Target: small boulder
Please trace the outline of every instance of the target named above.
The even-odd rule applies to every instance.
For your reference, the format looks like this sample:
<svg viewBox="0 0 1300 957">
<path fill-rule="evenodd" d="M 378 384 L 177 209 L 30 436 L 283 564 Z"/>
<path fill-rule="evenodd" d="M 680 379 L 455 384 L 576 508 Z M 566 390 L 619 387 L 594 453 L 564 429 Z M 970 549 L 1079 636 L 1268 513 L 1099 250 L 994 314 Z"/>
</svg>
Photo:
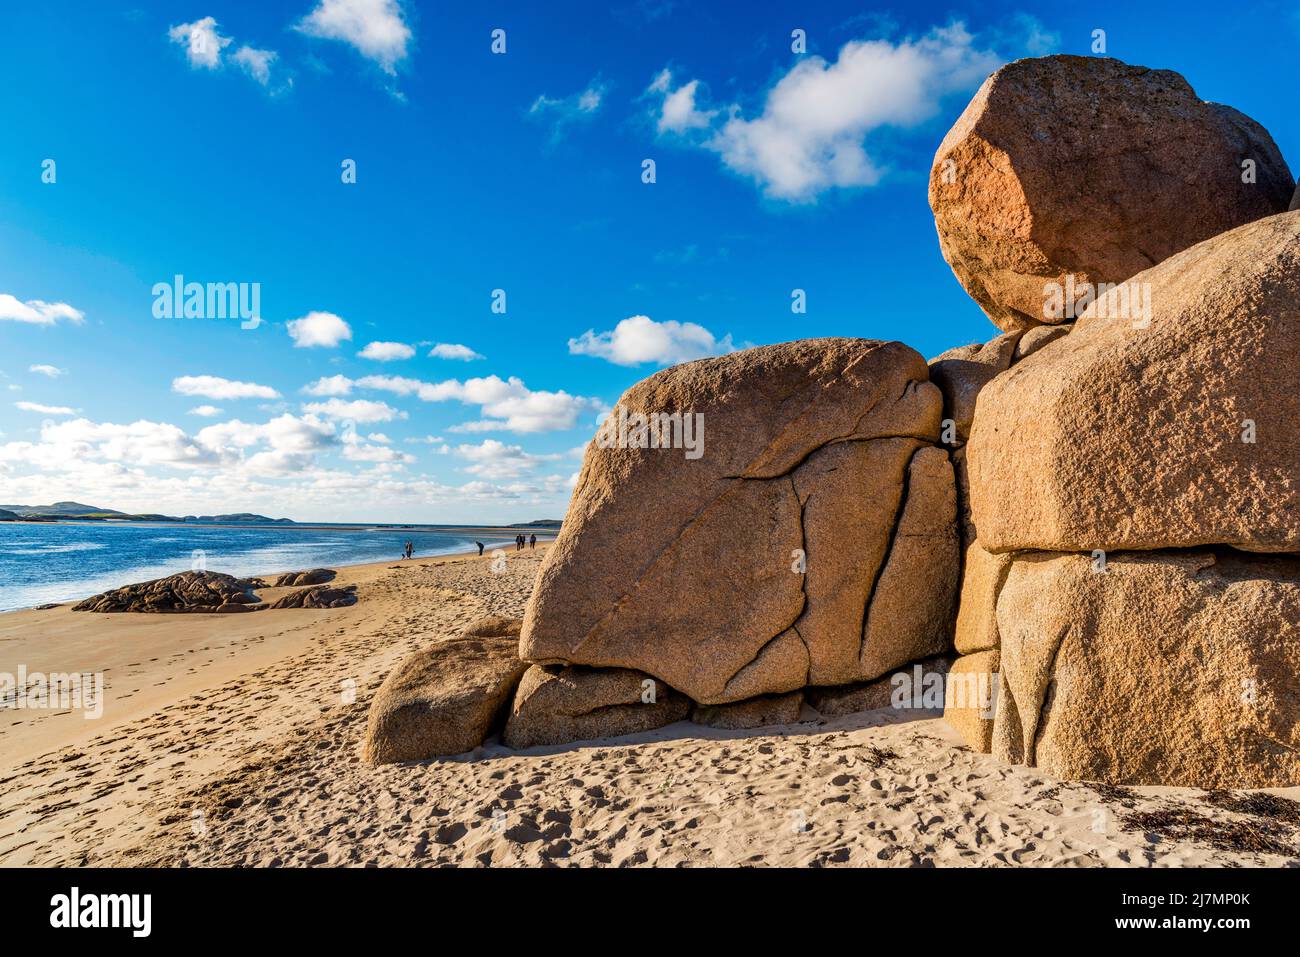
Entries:
<svg viewBox="0 0 1300 957">
<path fill-rule="evenodd" d="M 294 591 L 278 599 L 268 606 L 272 609 L 305 608 L 310 609 L 324 609 L 351 606 L 357 602 L 356 585 L 349 585 L 343 588 L 333 588 L 320 585 Z"/>
<path fill-rule="evenodd" d="M 287 573 L 278 576 L 274 581 L 271 587 L 295 587 L 322 584 L 332 581 L 336 577 L 336 573 L 333 569 L 319 568 L 304 571 Z"/>
<path fill-rule="evenodd" d="M 474 634 L 473 625 L 460 635 L 434 643 L 408 657 L 388 675 L 376 694 L 369 711 L 363 754 L 365 761 L 378 764 L 427 759 L 470 751 L 481 743 L 500 726 L 513 691 L 529 665 L 519 660 L 517 639 L 510 636 L 491 637 Z M 500 630 L 499 619 L 485 630 Z"/>
<path fill-rule="evenodd" d="M 948 672 L 945 691 L 944 719 L 954 728 L 969 747 L 981 753 L 991 753 L 995 712 L 998 692 L 999 651 L 992 649 L 958 657 Z"/>
<path fill-rule="evenodd" d="M 580 667 L 532 666 L 524 676 L 517 690 L 502 740 L 508 747 L 519 749 L 626 735 L 655 729 L 685 718 L 691 706 L 686 697 L 644 673 L 627 669 L 593 669 Z"/>
</svg>

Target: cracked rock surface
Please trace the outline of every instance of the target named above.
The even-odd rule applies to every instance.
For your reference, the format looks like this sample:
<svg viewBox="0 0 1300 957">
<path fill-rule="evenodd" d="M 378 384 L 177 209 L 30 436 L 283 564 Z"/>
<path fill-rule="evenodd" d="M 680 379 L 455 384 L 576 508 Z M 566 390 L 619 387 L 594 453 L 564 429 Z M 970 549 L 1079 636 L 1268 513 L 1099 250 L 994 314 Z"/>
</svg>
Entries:
<svg viewBox="0 0 1300 957">
<path fill-rule="evenodd" d="M 520 656 L 532 662 L 636 669 L 654 676 L 701 704 L 718 704 L 802 688 L 864 681 L 948 647 L 959 558 L 952 468 L 944 452 L 935 448 L 943 402 L 920 355 L 898 343 L 831 337 L 764 347 L 669 368 L 630 388 L 618 404 L 629 413 L 697 413 L 703 416 L 703 455 L 691 460 L 674 448 L 590 447 L 561 534 L 548 554 L 525 612 Z"/>
</svg>

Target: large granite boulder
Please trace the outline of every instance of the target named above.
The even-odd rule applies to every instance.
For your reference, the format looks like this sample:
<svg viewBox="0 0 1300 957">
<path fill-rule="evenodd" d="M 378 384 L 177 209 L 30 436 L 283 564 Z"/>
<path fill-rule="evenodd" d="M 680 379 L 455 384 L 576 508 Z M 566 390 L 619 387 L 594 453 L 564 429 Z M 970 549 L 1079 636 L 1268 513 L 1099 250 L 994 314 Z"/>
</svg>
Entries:
<svg viewBox="0 0 1300 957">
<path fill-rule="evenodd" d="M 808 684 L 842 684 L 871 679 L 896 665 L 942 650 L 949 641 L 958 557 L 951 467 L 936 449 L 942 401 L 922 358 L 904 345 L 855 339 L 817 339 L 759 348 L 669 368 L 630 388 L 588 452 L 563 528 L 545 559 L 524 618 L 520 655 L 532 662 L 630 668 L 656 676 L 701 704 L 715 704 L 796 690 Z M 698 449 L 636 447 L 638 433 L 619 424 L 654 414 L 698 414 L 704 442 Z"/>
<path fill-rule="evenodd" d="M 1296 183 L 1271 137 L 1261 126 L 1232 108 L 1202 101 L 1178 73 L 1129 65 L 1115 59 L 1061 55 L 1012 62 L 990 75 L 938 148 L 928 190 L 943 254 L 961 283 L 1000 329 L 1011 330 L 1070 320 L 1069 314 L 1048 315 L 1044 285 L 1118 283 L 1197 243 L 1242 224 L 1286 210 Z"/>
<path fill-rule="evenodd" d="M 341 588 L 335 588 L 321 585 L 298 589 L 283 596 L 270 604 L 269 609 L 305 608 L 310 609 L 326 609 L 351 606 L 357 602 L 356 585 L 351 585 Z"/>
<path fill-rule="evenodd" d="M 519 621 L 492 618 L 471 624 L 457 637 L 441 640 L 408 657 L 388 675 L 376 694 L 369 711 L 363 751 L 364 760 L 377 764 L 426 759 L 471 751 L 501 726 L 515 688 L 529 666 L 518 658 Z"/>
<path fill-rule="evenodd" d="M 595 669 L 559 666 L 532 666 L 525 673 L 516 692 L 502 740 L 509 747 L 519 749 L 632 734 L 655 729 L 686 718 L 692 704 L 685 696 L 643 673 L 627 669 Z"/>
<path fill-rule="evenodd" d="M 1000 691 L 992 739 L 993 754 L 1003 760 L 1035 766 L 1056 777 L 1124 783 L 1221 788 L 1294 786 L 1300 784 L 1300 696 L 1295 679 L 1300 672 L 1300 560 L 1293 556 L 1248 556 L 1226 550 L 1110 554 L 1103 570 L 1087 555 L 1028 554 L 1015 560 L 996 603 L 1001 640 Z"/>
<path fill-rule="evenodd" d="M 255 583 L 218 572 L 202 571 L 188 571 L 148 582 L 121 587 L 83 600 L 74 605 L 72 610 L 108 613 L 134 612 L 145 613 L 191 613 L 240 612 L 258 610 L 265 607 L 254 593 Z"/>
<path fill-rule="evenodd" d="M 1015 365 L 983 387 L 968 447 L 971 505 L 981 544 L 992 553 L 1026 548 L 1065 551 L 1180 548 L 1220 543 L 1251 551 L 1300 551 L 1300 445 L 1295 436 L 1300 407 L 1300 211 L 1265 218 L 1202 242 L 1134 278 L 1150 287 L 1150 320 L 1121 316 L 1115 292 L 1093 304 L 1068 336 Z"/>
</svg>

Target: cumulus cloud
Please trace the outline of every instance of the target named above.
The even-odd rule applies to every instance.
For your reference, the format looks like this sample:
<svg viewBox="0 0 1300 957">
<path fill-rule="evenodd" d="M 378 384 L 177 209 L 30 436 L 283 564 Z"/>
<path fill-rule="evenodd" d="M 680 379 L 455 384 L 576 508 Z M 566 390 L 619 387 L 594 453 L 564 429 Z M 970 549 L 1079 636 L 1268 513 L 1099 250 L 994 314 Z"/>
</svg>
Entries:
<svg viewBox="0 0 1300 957">
<path fill-rule="evenodd" d="M 527 433 L 570 429 L 575 426 L 581 413 L 588 410 L 599 411 L 604 407 L 596 400 L 572 395 L 563 391 L 532 391 L 517 376 L 506 380 L 493 376 L 430 383 L 415 379 L 393 376 L 366 376 L 354 381 L 356 387 L 390 392 L 401 395 L 414 395 L 426 402 L 455 401 L 480 407 L 484 419 L 455 427 L 453 431 L 466 432 L 489 431 L 508 431 Z"/>
<path fill-rule="evenodd" d="M 402 360 L 410 358 L 415 355 L 415 349 L 409 345 L 398 342 L 375 341 L 367 344 L 358 355 L 363 358 L 379 361 L 387 361 Z"/>
<path fill-rule="evenodd" d="M 263 87 L 269 87 L 271 80 L 271 64 L 278 59 L 278 55 L 275 51 L 255 48 L 248 45 L 243 45 L 230 57 L 244 72 Z"/>
<path fill-rule="evenodd" d="M 213 405 L 205 404 L 193 408 L 189 410 L 189 414 L 207 418 L 211 418 L 220 415 L 224 410 Z"/>
<path fill-rule="evenodd" d="M 403 12 L 397 0 L 320 0 L 316 7 L 295 26 L 297 30 L 310 36 L 347 43 L 390 75 L 395 75 L 397 65 L 407 57 L 412 34 L 403 17 Z"/>
<path fill-rule="evenodd" d="M 249 398 L 270 399 L 279 398 L 279 393 L 271 387 L 208 375 L 199 376 L 183 376 L 175 378 L 172 383 L 172 390 L 178 394 L 222 400 L 228 400 Z"/>
<path fill-rule="evenodd" d="M 42 325 L 53 325 L 61 319 L 80 324 L 84 319 L 84 313 L 64 302 L 51 303 L 40 300 L 21 301 L 9 294 L 0 294 L 0 321 L 7 320 Z"/>
<path fill-rule="evenodd" d="M 333 398 L 324 402 L 308 403 L 303 406 L 304 411 L 336 420 L 348 420 L 361 423 L 383 422 L 407 418 L 407 413 L 397 409 L 381 401 L 363 400 L 346 401 L 338 398 Z"/>
<path fill-rule="evenodd" d="M 455 454 L 471 463 L 463 469 L 467 473 L 491 480 L 517 479 L 533 471 L 542 463 L 560 458 L 556 455 L 536 455 L 525 452 L 519 445 L 509 445 L 493 439 L 487 439 L 477 445 L 462 444 L 455 448 Z"/>
<path fill-rule="evenodd" d="M 47 364 L 35 364 L 29 366 L 28 372 L 45 376 L 51 378 L 56 378 L 66 374 L 66 370 Z"/>
<path fill-rule="evenodd" d="M 301 390 L 306 394 L 319 397 L 345 396 L 351 392 L 353 385 L 352 380 L 342 374 L 328 377 L 322 377 L 307 385 Z"/>
<path fill-rule="evenodd" d="M 486 358 L 467 346 L 460 344 L 436 343 L 427 356 L 451 360 L 467 361 L 480 360 Z"/>
<path fill-rule="evenodd" d="M 313 311 L 300 318 L 287 322 L 287 328 L 296 348 L 324 347 L 333 348 L 343 341 L 352 339 L 352 331 L 348 323 L 340 317 L 332 313 L 321 311 Z"/>
<path fill-rule="evenodd" d="M 753 180 L 769 198 L 807 204 L 829 189 L 871 186 L 879 182 L 885 171 L 866 150 L 867 136 L 884 128 L 910 129 L 933 117 L 946 96 L 972 89 L 1004 61 L 994 51 L 978 48 L 964 25 L 958 21 L 917 38 L 852 41 L 842 46 L 834 63 L 816 55 L 800 59 L 766 94 L 761 111 L 748 118 L 738 104 L 721 111 L 701 111 L 696 102 L 699 87 L 689 83 L 672 89 L 670 75 L 660 74 L 647 92 L 663 96 L 657 123 L 662 131 L 696 132 L 695 144 L 718 154 L 726 167 Z"/>
<path fill-rule="evenodd" d="M 647 90 L 647 94 L 663 96 L 656 123 L 658 133 L 682 133 L 696 129 L 707 129 L 718 112 L 717 110 L 700 111 L 696 105 L 696 97 L 699 86 L 699 80 L 692 80 L 673 89 L 671 71 L 665 67 L 655 78 Z"/>
<path fill-rule="evenodd" d="M 569 353 L 577 355 L 588 355 L 605 359 L 617 365 L 631 366 L 651 362 L 668 365 L 735 351 L 730 333 L 718 340 L 708 329 L 694 323 L 683 323 L 672 320 L 657 322 L 642 314 L 621 320 L 612 331 L 598 333 L 591 329 L 568 343 Z"/>
<path fill-rule="evenodd" d="M 19 401 L 14 403 L 15 407 L 24 411 L 32 412 L 49 415 L 75 415 L 80 410 L 64 406 L 55 406 L 47 405 L 26 401 Z"/>
<path fill-rule="evenodd" d="M 221 66 L 221 51 L 232 42 L 232 38 L 219 34 L 217 21 L 211 16 L 207 16 L 190 23 L 185 23 L 173 26 L 168 31 L 169 38 L 174 42 L 185 46 L 187 59 L 192 67 L 212 70 Z"/>
</svg>

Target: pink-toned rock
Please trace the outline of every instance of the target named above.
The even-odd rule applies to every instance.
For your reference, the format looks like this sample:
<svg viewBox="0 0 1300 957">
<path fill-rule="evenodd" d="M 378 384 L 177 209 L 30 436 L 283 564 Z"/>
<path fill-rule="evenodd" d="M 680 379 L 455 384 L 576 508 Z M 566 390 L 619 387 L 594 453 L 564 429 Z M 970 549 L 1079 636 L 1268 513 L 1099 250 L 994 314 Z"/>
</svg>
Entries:
<svg viewBox="0 0 1300 957">
<path fill-rule="evenodd" d="M 1116 292 L 1093 304 L 1066 338 L 1017 364 L 984 387 L 967 448 L 972 512 L 980 543 L 991 552 L 1033 549 L 1072 551 L 1181 548 L 1220 543 L 1251 551 L 1300 551 L 1300 381 L 1300 211 L 1264 218 L 1191 247 L 1133 279 L 1150 292 L 1150 318 L 1126 314 Z"/>
<path fill-rule="evenodd" d="M 1193 245 L 1232 228 L 1286 210 L 1295 180 L 1268 132 L 1237 110 L 1200 100 L 1181 75 L 1097 57 L 1059 55 L 1011 62 L 988 78 L 939 147 L 931 173 L 930 198 L 943 254 L 961 283 L 1000 329 L 1011 331 L 1070 319 L 1045 312 L 1045 284 L 1120 282 Z"/>
<path fill-rule="evenodd" d="M 991 752 L 999 681 L 999 650 L 991 649 L 961 656 L 955 660 L 947 675 L 944 718 L 958 733 L 966 745 L 979 752 L 987 754 Z"/>
<path fill-rule="evenodd" d="M 596 669 L 556 666 L 531 666 L 517 688 L 502 741 L 511 748 L 520 749 L 626 735 L 655 729 L 686 718 L 691 706 L 689 699 L 645 674 L 627 669 Z"/>
<path fill-rule="evenodd" d="M 936 623 L 951 615 L 953 591 L 942 584 L 955 576 L 955 537 L 938 516 L 955 512 L 951 470 L 941 452 L 925 454 L 937 437 L 942 401 L 920 356 L 903 345 L 852 339 L 819 339 L 759 348 L 669 368 L 629 389 L 617 406 L 626 415 L 701 413 L 706 428 L 702 455 L 692 458 L 674 448 L 590 447 L 562 531 L 546 557 L 525 615 L 520 654 L 533 662 L 636 669 L 659 678 L 701 703 L 716 704 L 796 690 L 809 683 L 837 684 L 865 680 L 934 650 Z M 869 598 L 876 593 L 896 610 L 882 616 L 876 638 L 863 636 Z M 920 596 L 907 574 L 926 574 L 939 584 Z M 901 519 L 911 531 L 900 538 L 893 531 Z M 899 609 L 898 594 L 920 599 Z"/>
</svg>

